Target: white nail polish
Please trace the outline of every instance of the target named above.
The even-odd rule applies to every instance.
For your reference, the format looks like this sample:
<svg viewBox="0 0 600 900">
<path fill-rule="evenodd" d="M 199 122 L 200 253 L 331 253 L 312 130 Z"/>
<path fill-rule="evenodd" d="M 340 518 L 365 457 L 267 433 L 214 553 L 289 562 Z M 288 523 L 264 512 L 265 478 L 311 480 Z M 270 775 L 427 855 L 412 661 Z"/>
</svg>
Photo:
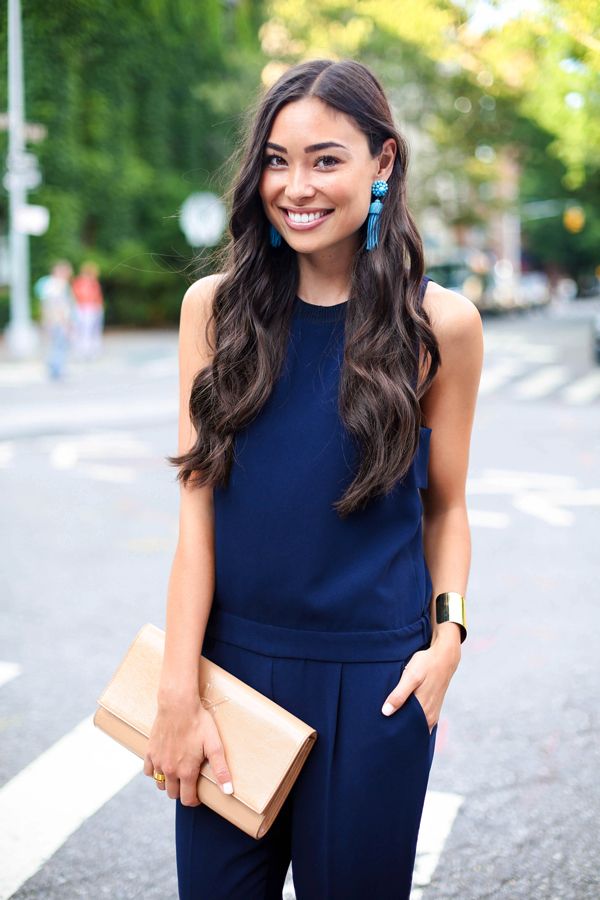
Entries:
<svg viewBox="0 0 600 900">
<path fill-rule="evenodd" d="M 222 785 L 222 786 L 224 793 L 228 794 L 232 794 L 234 789 L 233 786 L 232 782 L 227 782 Z"/>
<path fill-rule="evenodd" d="M 391 714 L 394 710 L 394 706 L 391 703 L 387 702 L 383 705 L 382 709 L 382 713 L 386 716 Z"/>
</svg>

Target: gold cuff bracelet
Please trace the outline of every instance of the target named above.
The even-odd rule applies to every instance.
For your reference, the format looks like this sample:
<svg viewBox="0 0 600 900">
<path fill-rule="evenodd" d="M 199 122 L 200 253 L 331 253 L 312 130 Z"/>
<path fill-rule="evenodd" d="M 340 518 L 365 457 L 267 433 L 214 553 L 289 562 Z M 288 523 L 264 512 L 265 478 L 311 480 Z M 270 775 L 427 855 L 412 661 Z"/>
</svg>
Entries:
<svg viewBox="0 0 600 900">
<path fill-rule="evenodd" d="M 465 599 L 459 592 L 449 591 L 437 595 L 436 600 L 436 620 L 438 624 L 447 621 L 452 621 L 459 625 L 461 633 L 461 643 L 463 643 L 467 635 L 465 605 Z"/>
</svg>

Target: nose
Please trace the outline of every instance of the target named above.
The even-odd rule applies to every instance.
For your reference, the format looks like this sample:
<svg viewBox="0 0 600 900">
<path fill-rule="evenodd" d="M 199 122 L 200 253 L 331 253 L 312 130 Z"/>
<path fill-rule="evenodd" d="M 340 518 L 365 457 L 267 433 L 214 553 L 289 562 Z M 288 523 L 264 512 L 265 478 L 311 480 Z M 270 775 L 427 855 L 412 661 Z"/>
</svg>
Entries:
<svg viewBox="0 0 600 900">
<path fill-rule="evenodd" d="M 288 177 L 285 192 L 290 201 L 290 205 L 301 205 L 302 200 L 315 196 L 315 189 L 310 183 L 310 173 L 302 166 L 297 167 L 290 167 L 288 171 Z"/>
</svg>

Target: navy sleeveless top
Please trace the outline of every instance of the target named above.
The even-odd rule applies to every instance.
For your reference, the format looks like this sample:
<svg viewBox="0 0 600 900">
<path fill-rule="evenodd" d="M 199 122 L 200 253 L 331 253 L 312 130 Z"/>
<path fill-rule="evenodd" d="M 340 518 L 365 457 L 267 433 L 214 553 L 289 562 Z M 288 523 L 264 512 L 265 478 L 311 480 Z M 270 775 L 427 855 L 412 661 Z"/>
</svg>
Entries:
<svg viewBox="0 0 600 900">
<path fill-rule="evenodd" d="M 346 302 L 324 307 L 295 298 L 285 364 L 268 400 L 253 421 L 236 433 L 229 485 L 214 487 L 215 547 L 215 591 L 205 634 L 267 655 L 343 661 L 397 660 L 430 643 L 431 631 L 429 606 L 432 584 L 423 553 L 420 488 L 427 488 L 430 428 L 421 425 L 418 451 L 406 476 L 386 495 L 370 500 L 366 507 L 341 519 L 332 506 L 353 479 L 357 460 L 355 445 L 337 413 L 339 378 L 343 354 Z M 423 297 L 427 281 L 425 276 L 420 290 Z"/>
</svg>

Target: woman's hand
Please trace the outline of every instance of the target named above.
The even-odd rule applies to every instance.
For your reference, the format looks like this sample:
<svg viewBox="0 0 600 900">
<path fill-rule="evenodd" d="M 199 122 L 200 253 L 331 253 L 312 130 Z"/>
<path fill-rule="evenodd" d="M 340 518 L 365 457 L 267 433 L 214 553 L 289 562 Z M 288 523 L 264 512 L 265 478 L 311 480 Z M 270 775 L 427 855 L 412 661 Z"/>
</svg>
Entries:
<svg viewBox="0 0 600 900">
<path fill-rule="evenodd" d="M 415 696 L 422 707 L 431 733 L 435 724 L 439 721 L 440 713 L 446 691 L 460 660 L 460 648 L 455 645 L 440 645 L 433 643 L 429 648 L 415 652 L 404 669 L 399 682 L 387 698 L 381 711 L 387 715 L 393 714 L 406 700 L 409 695 L 414 692 Z"/>
<path fill-rule="evenodd" d="M 154 771 L 163 773 L 167 777 L 165 782 L 155 782 L 159 789 L 165 790 L 171 799 L 179 798 L 184 806 L 198 806 L 197 785 L 200 769 L 206 757 L 212 770 L 224 793 L 233 793 L 232 779 L 225 757 L 224 750 L 213 713 L 204 707 L 199 697 L 191 700 L 159 703 L 158 711 L 151 730 L 146 754 L 144 758 L 144 774 L 153 777 Z"/>
</svg>

